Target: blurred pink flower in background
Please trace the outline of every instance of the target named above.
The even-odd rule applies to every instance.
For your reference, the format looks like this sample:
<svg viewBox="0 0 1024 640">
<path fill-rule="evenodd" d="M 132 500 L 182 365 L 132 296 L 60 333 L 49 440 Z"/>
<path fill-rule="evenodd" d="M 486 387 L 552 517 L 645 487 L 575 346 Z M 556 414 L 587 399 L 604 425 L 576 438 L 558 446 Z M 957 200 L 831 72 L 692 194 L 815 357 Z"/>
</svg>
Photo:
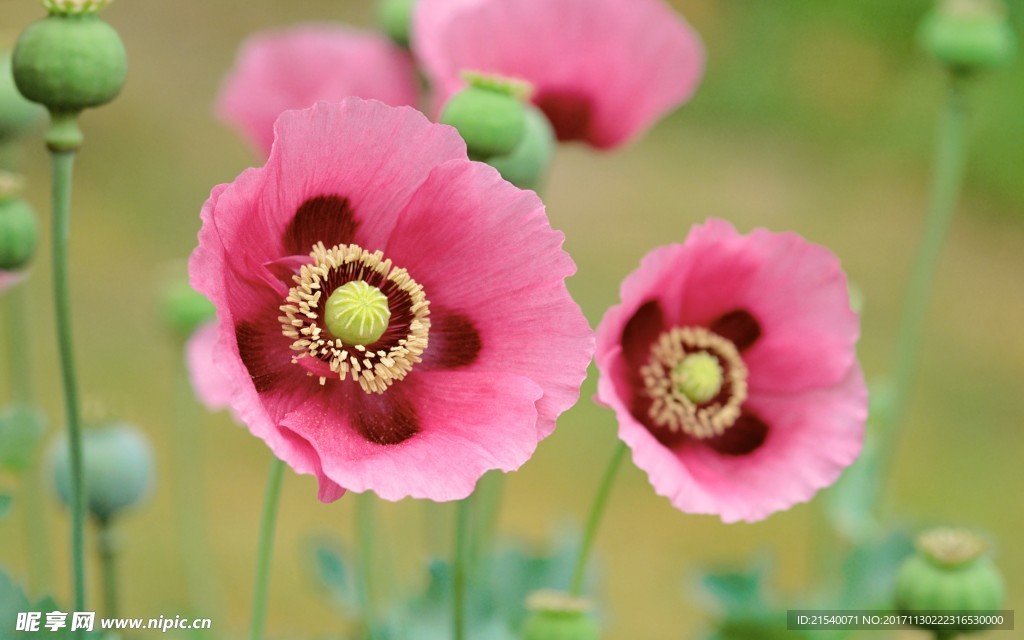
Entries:
<svg viewBox="0 0 1024 640">
<path fill-rule="evenodd" d="M 219 327 L 194 339 L 190 355 L 195 383 L 207 389 L 205 400 L 229 404 L 235 416 L 296 471 L 318 476 L 322 501 L 334 500 L 348 489 L 394 500 L 409 496 L 441 500 L 464 498 L 487 469 L 516 470 L 554 428 L 556 417 L 575 403 L 593 350 L 593 334 L 563 281 L 576 270 L 535 193 L 514 188 L 489 166 L 468 161 L 465 146 L 453 128 L 432 124 L 417 111 L 352 98 L 282 115 L 276 126 L 276 141 L 265 167 L 246 171 L 232 183 L 215 188 L 203 210 L 199 244 L 189 263 L 193 286 L 218 307 Z M 390 315 L 384 333 L 365 346 L 341 340 L 330 326 L 331 297 L 353 280 L 361 280 L 385 296 Z"/>
<path fill-rule="evenodd" d="M 655 490 L 684 512 L 718 514 L 725 522 L 757 520 L 811 498 L 816 491 L 833 483 L 860 452 L 867 412 L 867 392 L 855 352 L 860 320 L 850 308 L 846 278 L 834 254 L 793 234 L 774 234 L 761 228 L 743 237 L 728 222 L 712 220 L 693 229 L 684 244 L 663 247 L 649 253 L 621 287 L 622 304 L 609 309 L 598 330 L 597 361 L 600 373 L 598 400 L 616 410 L 620 438 L 632 448 L 634 462 L 647 472 Z"/>
<path fill-rule="evenodd" d="M 322 100 L 335 102 L 351 96 L 378 100 L 393 106 L 414 106 L 418 103 L 419 88 L 415 69 L 409 54 L 382 35 L 361 32 L 342 26 L 311 24 L 258 33 L 250 37 L 241 48 L 233 70 L 229 74 L 217 99 L 216 110 L 220 118 L 238 130 L 250 144 L 264 155 L 268 155 L 274 138 L 273 124 L 284 110 L 307 108 Z"/>
<path fill-rule="evenodd" d="M 12 287 L 21 281 L 26 275 L 26 271 L 8 271 L 0 270 L 0 293 L 2 293 L 11 287 Z"/>
<path fill-rule="evenodd" d="M 440 103 L 464 85 L 460 73 L 466 70 L 515 77 L 532 83 L 535 89 L 533 100 L 547 115 L 561 141 L 579 140 L 603 149 L 619 146 L 647 130 L 661 117 L 691 97 L 703 73 L 704 55 L 700 40 L 689 25 L 660 0 L 420 0 L 414 17 L 413 46 L 428 77 L 434 82 Z"/>
</svg>

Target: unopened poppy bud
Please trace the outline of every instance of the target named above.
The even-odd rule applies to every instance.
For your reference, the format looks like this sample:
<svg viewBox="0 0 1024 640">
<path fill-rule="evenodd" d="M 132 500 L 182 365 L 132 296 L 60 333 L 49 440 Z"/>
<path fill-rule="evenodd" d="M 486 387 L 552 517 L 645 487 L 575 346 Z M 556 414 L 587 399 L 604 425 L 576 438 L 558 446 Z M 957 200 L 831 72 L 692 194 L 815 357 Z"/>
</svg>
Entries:
<svg viewBox="0 0 1024 640">
<path fill-rule="evenodd" d="M 38 233 L 36 217 L 30 205 L 20 197 L 21 178 L 15 174 L 0 171 L 0 270 L 11 271 L 23 269 L 34 255 Z"/>
<path fill-rule="evenodd" d="M 137 505 L 149 496 L 153 482 L 153 459 L 149 442 L 137 428 L 125 423 L 114 423 L 106 426 L 84 431 L 82 435 L 85 492 L 87 508 L 94 517 L 101 521 L 107 521 L 125 509 Z M 65 504 L 70 504 L 71 488 L 71 477 L 68 440 L 64 438 L 59 441 L 52 454 L 54 478 L 58 494 Z"/>
<path fill-rule="evenodd" d="M 601 637 L 598 625 L 587 612 L 590 607 L 588 600 L 553 591 L 538 591 L 530 595 L 527 600 L 527 606 L 532 612 L 525 622 L 523 629 L 523 640 L 596 640 Z"/>
<path fill-rule="evenodd" d="M 417 0 L 380 0 L 378 4 L 377 17 L 381 30 L 394 42 L 402 47 L 408 48 L 410 44 L 410 30 L 413 11 Z"/>
<path fill-rule="evenodd" d="M 1005 64 L 1012 58 L 1016 47 L 1015 36 L 1007 18 L 1005 6 L 998 0 L 941 0 L 934 10 L 926 16 L 921 26 L 920 37 L 922 44 L 932 55 L 955 71 L 961 73 L 987 69 Z"/>
<path fill-rule="evenodd" d="M 466 143 L 470 158 L 477 160 L 486 160 L 495 156 L 502 156 L 513 153 L 523 138 L 526 128 L 526 112 L 524 101 L 530 92 L 529 85 L 515 80 L 466 72 L 463 76 L 469 85 L 449 100 L 442 113 L 440 122 L 456 127 Z"/>
<path fill-rule="evenodd" d="M 40 119 L 43 113 L 39 106 L 25 99 L 15 86 L 12 69 L 10 52 L 1 52 L 0 57 L 0 144 L 13 140 L 30 132 L 35 125 Z"/>
<path fill-rule="evenodd" d="M 504 179 L 523 189 L 537 190 L 542 186 L 551 162 L 555 145 L 555 135 L 552 127 L 546 116 L 537 108 L 530 104 L 525 104 L 525 131 L 519 144 L 509 155 L 490 157 L 487 162 L 499 171 Z"/>
<path fill-rule="evenodd" d="M 163 291 L 162 310 L 165 323 L 174 332 L 184 338 L 189 337 L 201 325 L 213 319 L 216 314 L 216 310 L 206 297 L 195 291 L 183 278 L 167 285 Z"/>
<path fill-rule="evenodd" d="M 114 99 L 123 86 L 127 70 L 127 57 L 122 41 L 115 29 L 98 17 L 96 10 L 103 3 L 66 1 L 46 3 L 52 14 L 28 26 L 18 39 L 13 56 L 13 73 L 17 87 L 26 98 L 48 108 L 55 124 L 47 135 L 47 142 L 53 150 L 65 150 L 77 148 L 81 141 L 81 134 L 73 124 L 75 116 L 84 109 L 103 105 Z M 75 10 L 88 5 L 89 10 Z"/>
<path fill-rule="evenodd" d="M 968 531 L 949 529 L 934 529 L 919 536 L 915 544 L 917 552 L 904 562 L 897 577 L 895 596 L 897 606 L 902 610 L 931 611 L 975 611 L 998 610 L 1004 602 L 1004 586 L 1002 577 L 987 552 L 987 544 L 981 537 Z"/>
</svg>

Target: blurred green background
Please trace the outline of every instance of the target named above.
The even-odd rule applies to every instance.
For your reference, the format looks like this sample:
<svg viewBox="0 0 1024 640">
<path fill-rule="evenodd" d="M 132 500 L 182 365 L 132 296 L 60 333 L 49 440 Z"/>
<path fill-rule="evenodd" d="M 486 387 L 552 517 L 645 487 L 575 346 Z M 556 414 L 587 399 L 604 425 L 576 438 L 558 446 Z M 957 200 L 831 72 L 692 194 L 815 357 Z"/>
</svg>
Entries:
<svg viewBox="0 0 1024 640">
<path fill-rule="evenodd" d="M 594 326 L 618 296 L 619 282 L 651 247 L 682 240 L 690 226 L 712 215 L 730 219 L 741 229 L 794 230 L 836 252 L 866 300 L 860 354 L 870 380 L 883 376 L 889 364 L 904 285 L 922 221 L 936 112 L 944 88 L 942 73 L 917 48 L 913 31 L 929 0 L 675 0 L 673 4 L 700 31 L 709 53 L 706 77 L 694 100 L 626 150 L 603 155 L 575 146 L 561 149 L 545 198 L 553 225 L 562 230 L 580 270 L 569 285 Z M 212 117 L 212 101 L 243 37 L 256 30 L 305 21 L 341 21 L 371 27 L 371 3 L 337 0 L 218 2 L 122 0 L 105 13 L 125 39 L 132 67 L 124 93 L 114 104 L 82 118 L 86 141 L 76 170 L 71 256 L 78 359 L 87 419 L 128 419 L 145 430 L 156 446 L 159 484 L 152 504 L 123 520 L 124 616 L 180 615 L 189 611 L 169 481 L 176 464 L 206 476 L 209 490 L 198 496 L 208 519 L 219 596 L 214 604 L 214 638 L 238 637 L 247 624 L 258 520 L 269 455 L 263 444 L 222 414 L 202 418 L 194 458 L 182 462 L 171 455 L 173 389 L 181 355 L 160 323 L 156 303 L 162 281 L 195 246 L 199 210 L 210 189 L 258 161 L 235 135 Z M 991 532 L 1008 584 L 1008 609 L 1023 603 L 1024 555 L 1020 543 L 1024 405 L 1024 89 L 1021 60 L 978 81 L 973 93 L 972 140 L 966 187 L 934 291 L 921 368 L 893 474 L 884 481 L 885 511 L 890 521 L 912 527 L 949 523 Z M 766 555 L 774 562 L 773 588 L 797 598 L 816 584 L 820 553 L 837 545 L 813 502 L 755 524 L 723 525 L 716 518 L 681 514 L 653 493 L 643 473 L 628 466 L 616 487 L 597 545 L 600 591 L 609 639 L 696 638 L 710 619 L 695 586 L 700 568 L 739 566 Z M 592 375 L 578 404 L 522 470 L 509 478 L 500 532 L 541 547 L 558 532 L 579 527 L 616 438 L 614 416 L 590 402 L 596 384 Z M 311 576 L 307 547 L 316 534 L 353 538 L 353 499 L 320 505 L 312 478 L 288 475 L 273 566 L 268 632 L 277 638 L 322 637 L 347 627 Z M 428 554 L 448 554 L 450 507 L 407 501 L 379 506 L 383 520 L 378 547 L 406 585 L 421 581 Z M 51 423 L 61 423 L 47 248 L 43 247 L 29 285 L 35 380 Z M 49 511 L 55 592 L 67 602 L 67 514 L 53 506 Z M 19 30 L 43 13 L 33 0 L 0 0 L 0 43 L 9 47 Z M 38 140 L 24 155 L 31 200 L 42 213 L 48 210 L 48 160 Z M 25 540 L 16 516 L 0 522 L 0 566 L 23 575 Z M 1024 8 L 1014 2 L 1011 13 L 1021 34 Z M 16 487 L 15 478 L 0 476 L 0 486 Z"/>
</svg>

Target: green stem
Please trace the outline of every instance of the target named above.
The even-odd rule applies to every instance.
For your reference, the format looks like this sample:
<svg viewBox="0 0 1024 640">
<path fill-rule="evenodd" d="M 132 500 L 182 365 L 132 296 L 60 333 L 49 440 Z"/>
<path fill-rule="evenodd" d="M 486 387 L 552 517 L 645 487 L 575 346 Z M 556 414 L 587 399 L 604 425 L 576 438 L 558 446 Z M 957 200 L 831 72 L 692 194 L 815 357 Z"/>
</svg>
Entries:
<svg viewBox="0 0 1024 640">
<path fill-rule="evenodd" d="M 570 595 L 579 596 L 582 590 L 585 571 L 589 555 L 607 503 L 611 490 L 628 448 L 626 444 L 620 441 L 613 454 L 605 471 L 590 511 L 590 513 L 575 566 L 570 591 Z"/>
<path fill-rule="evenodd" d="M 453 640 L 465 640 L 466 636 L 466 588 L 468 556 L 469 549 L 467 544 L 469 534 L 473 495 L 456 503 L 455 542 L 453 564 Z"/>
<path fill-rule="evenodd" d="M 506 475 L 499 471 L 492 471 L 481 478 L 474 493 L 475 511 L 469 545 L 468 557 L 471 572 L 486 556 L 496 529 L 504 488 Z"/>
<path fill-rule="evenodd" d="M 943 246 L 949 230 L 962 182 L 965 162 L 967 100 L 963 77 L 951 76 L 945 107 L 940 122 L 928 211 L 923 234 L 912 269 L 897 340 L 892 382 L 892 402 L 884 415 L 880 416 L 881 437 L 885 439 L 882 448 L 886 468 L 898 441 L 899 433 L 905 418 L 910 393 L 917 370 L 923 330 L 928 310 L 928 304 Z"/>
<path fill-rule="evenodd" d="M 252 605 L 251 640 L 262 640 L 266 619 L 266 606 L 269 589 L 269 576 L 276 521 L 285 466 L 282 461 L 274 457 L 271 464 L 267 482 L 260 527 L 257 562 Z"/>
<path fill-rule="evenodd" d="M 86 611 L 85 552 L 84 548 L 85 514 L 82 449 L 78 391 L 73 352 L 69 282 L 68 251 L 70 231 L 70 210 L 72 179 L 75 150 L 54 151 L 52 155 L 52 204 L 53 208 L 52 253 L 57 336 L 60 355 L 70 456 L 71 486 L 72 565 L 75 611 Z"/>
<path fill-rule="evenodd" d="M 376 526 L 376 497 L 371 493 L 365 492 L 356 496 L 356 528 L 359 580 L 358 593 L 362 609 L 366 636 L 367 640 L 373 639 L 376 622 L 374 574 L 374 546 Z"/>
<path fill-rule="evenodd" d="M 34 423 L 18 427 L 33 430 L 41 429 L 35 409 L 35 396 L 32 384 L 32 365 L 29 355 L 28 331 L 25 320 L 29 306 L 27 289 L 22 284 L 14 287 L 6 294 L 7 312 L 9 377 L 11 381 L 13 405 L 27 411 L 21 414 Z M 36 462 L 39 452 L 33 452 L 33 461 L 22 473 L 22 488 L 29 561 L 30 591 L 37 593 L 49 592 L 49 579 L 48 531 L 43 510 L 45 503 L 40 484 L 40 474 Z"/>
<path fill-rule="evenodd" d="M 97 522 L 99 528 L 97 541 L 104 594 L 105 614 L 107 618 L 115 618 L 119 616 L 119 604 L 117 584 L 116 565 L 118 546 L 115 530 L 111 519 L 102 519 Z"/>
<path fill-rule="evenodd" d="M 177 346 L 176 381 L 173 405 L 170 410 L 173 423 L 172 434 L 176 464 L 170 466 L 174 485 L 174 497 L 182 548 L 183 566 L 194 610 L 198 612 L 219 612 L 217 590 L 203 509 L 204 483 L 202 438 L 198 428 L 201 419 L 186 369 L 183 363 L 184 344 L 179 342 Z"/>
</svg>

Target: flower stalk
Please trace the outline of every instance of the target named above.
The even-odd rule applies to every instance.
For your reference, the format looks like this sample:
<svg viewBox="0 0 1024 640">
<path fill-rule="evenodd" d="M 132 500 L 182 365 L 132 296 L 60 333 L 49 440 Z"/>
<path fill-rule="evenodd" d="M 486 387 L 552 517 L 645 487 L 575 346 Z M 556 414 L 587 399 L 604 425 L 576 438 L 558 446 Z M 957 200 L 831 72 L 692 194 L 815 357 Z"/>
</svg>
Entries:
<svg viewBox="0 0 1024 640">
<path fill-rule="evenodd" d="M 285 464 L 275 456 L 271 463 L 267 482 L 260 528 L 251 617 L 251 640 L 263 640 L 266 618 L 266 606 L 269 589 L 269 577 L 275 529 Z"/>
<path fill-rule="evenodd" d="M 118 542 L 117 535 L 111 518 L 99 518 L 97 522 L 98 528 L 97 549 L 100 565 L 104 595 L 105 612 L 107 617 L 114 618 L 119 616 L 119 603 L 116 567 L 117 563 Z"/>
<path fill-rule="evenodd" d="M 373 640 L 376 621 L 374 574 L 374 542 L 376 534 L 376 523 L 375 496 L 367 492 L 358 495 L 356 499 L 356 514 L 355 518 L 358 555 L 357 568 L 358 572 L 358 593 L 362 610 L 366 636 L 367 640 Z"/>
<path fill-rule="evenodd" d="M 609 496 L 628 448 L 624 442 L 619 441 L 606 469 L 591 507 L 585 531 L 581 543 L 573 574 L 569 595 L 575 597 L 581 594 L 584 581 L 585 570 L 591 549 L 604 513 Z"/>
</svg>

